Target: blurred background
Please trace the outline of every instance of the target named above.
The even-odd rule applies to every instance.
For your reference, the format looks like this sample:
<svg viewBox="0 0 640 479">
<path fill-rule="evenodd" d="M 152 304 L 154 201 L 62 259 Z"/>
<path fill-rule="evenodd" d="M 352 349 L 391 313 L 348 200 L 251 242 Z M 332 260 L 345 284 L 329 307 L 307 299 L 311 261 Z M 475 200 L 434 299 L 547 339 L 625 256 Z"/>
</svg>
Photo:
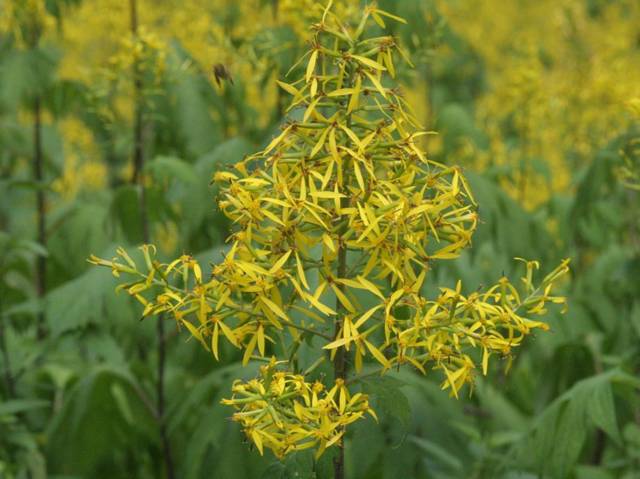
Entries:
<svg viewBox="0 0 640 479">
<path fill-rule="evenodd" d="M 266 145 L 284 119 L 289 96 L 275 85 L 306 50 L 310 24 L 323 8 L 309 0 L 0 0 L 0 478 L 329 478 L 330 461 L 299 453 L 282 463 L 251 450 L 219 399 L 227 395 L 232 378 L 254 374 L 241 368 L 239 352 L 227 349 L 219 363 L 167 321 L 162 332 L 153 318 L 140 322 L 141 308 L 123 293 L 114 294 L 116 282 L 108 271 L 88 266 L 86 259 L 91 253 L 110 258 L 119 244 L 133 249 L 149 237 L 165 261 L 188 251 L 205 263 L 219 260 L 230 226 L 215 206 L 215 189 L 207 185 L 213 172 Z M 564 316 L 555 311 L 547 317 L 551 328 L 520 348 L 507 375 L 503 366 L 477 381 L 474 392 L 456 401 L 440 390 L 439 377 L 400 371 L 368 387 L 381 424 L 368 420 L 354 425 L 347 440 L 347 475 L 351 478 L 527 478 L 628 479 L 640 477 L 640 76 L 640 4 L 635 0 L 380 0 L 380 7 L 408 19 L 408 25 L 388 24 L 416 65 L 398 71 L 403 90 L 426 129 L 439 131 L 424 144 L 432 159 L 464 167 L 480 207 L 481 223 L 472 248 L 456 260 L 435 269 L 429 283 L 452 287 L 459 278 L 471 289 L 494 282 L 502 273 L 516 278 L 514 256 L 540 260 L 547 272 L 566 256 L 572 258 L 572 275 L 563 285 L 570 307 Z M 336 0 L 334 10 L 347 17 L 362 10 L 358 0 Z M 145 222 L 141 222 L 141 183 L 145 185 Z"/>
</svg>

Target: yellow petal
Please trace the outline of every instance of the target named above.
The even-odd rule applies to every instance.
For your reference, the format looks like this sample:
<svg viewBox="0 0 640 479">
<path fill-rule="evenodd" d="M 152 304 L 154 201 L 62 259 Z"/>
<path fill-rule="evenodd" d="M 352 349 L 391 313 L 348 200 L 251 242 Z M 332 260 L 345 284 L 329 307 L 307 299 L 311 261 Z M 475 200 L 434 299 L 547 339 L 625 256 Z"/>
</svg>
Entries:
<svg viewBox="0 0 640 479">
<path fill-rule="evenodd" d="M 318 55 L 318 50 L 314 50 L 311 55 L 308 65 L 307 64 L 306 74 L 305 78 L 307 83 L 308 83 L 315 69 L 315 67 Z"/>
<path fill-rule="evenodd" d="M 385 369 L 390 369 L 391 365 L 387 359 L 373 344 L 366 340 L 364 340 L 365 344 L 370 352 L 374 356 L 377 361 L 385 367 Z"/>
<path fill-rule="evenodd" d="M 284 320 L 288 322 L 289 322 L 289 319 L 282 309 L 274 302 L 270 299 L 264 296 L 259 296 L 260 301 L 261 301 L 274 313 L 279 317 Z"/>
<path fill-rule="evenodd" d="M 269 273 L 273 275 L 274 274 L 278 272 L 284 265 L 288 259 L 292 252 L 292 250 L 289 250 L 280 257 L 276 263 L 270 268 Z"/>
<path fill-rule="evenodd" d="M 297 251 L 296 250 L 295 256 L 296 254 L 296 263 L 298 275 L 300 281 L 304 287 L 308 290 L 309 288 L 308 282 L 307 282 L 302 262 L 299 255 Z"/>
<path fill-rule="evenodd" d="M 385 71 L 386 69 L 384 66 L 377 62 L 366 57 L 361 56 L 357 55 L 351 55 L 351 57 L 355 59 L 362 64 L 370 67 L 380 71 Z"/>
</svg>

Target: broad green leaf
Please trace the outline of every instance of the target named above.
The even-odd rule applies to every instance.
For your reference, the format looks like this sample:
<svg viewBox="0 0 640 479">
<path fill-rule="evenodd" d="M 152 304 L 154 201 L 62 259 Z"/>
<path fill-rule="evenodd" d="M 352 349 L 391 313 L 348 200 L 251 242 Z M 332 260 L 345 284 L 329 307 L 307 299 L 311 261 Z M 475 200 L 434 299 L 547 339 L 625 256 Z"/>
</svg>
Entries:
<svg viewBox="0 0 640 479">
<path fill-rule="evenodd" d="M 587 412 L 592 423 L 604 431 L 615 441 L 620 442 L 620 435 L 616 418 L 616 413 L 611 384 L 607 382 L 596 388 L 590 393 L 587 405 Z"/>
<path fill-rule="evenodd" d="M 456 456 L 449 452 L 443 447 L 427 439 L 412 435 L 408 437 L 410 441 L 415 444 L 427 454 L 431 460 L 433 460 L 441 464 L 448 469 L 457 473 L 463 471 L 463 463 Z"/>
<path fill-rule="evenodd" d="M 405 383 L 398 379 L 394 378 L 389 375 L 379 377 L 374 376 L 363 381 L 363 390 L 371 396 L 376 411 L 380 413 L 389 415 L 400 421 L 404 426 L 408 425 L 411 413 L 411 409 L 407 397 L 400 389 Z"/>
<path fill-rule="evenodd" d="M 26 412 L 35 409 L 45 408 L 50 406 L 50 402 L 45 400 L 29 399 L 18 399 L 0 402 L 0 416 L 14 415 L 18 413 Z"/>
</svg>

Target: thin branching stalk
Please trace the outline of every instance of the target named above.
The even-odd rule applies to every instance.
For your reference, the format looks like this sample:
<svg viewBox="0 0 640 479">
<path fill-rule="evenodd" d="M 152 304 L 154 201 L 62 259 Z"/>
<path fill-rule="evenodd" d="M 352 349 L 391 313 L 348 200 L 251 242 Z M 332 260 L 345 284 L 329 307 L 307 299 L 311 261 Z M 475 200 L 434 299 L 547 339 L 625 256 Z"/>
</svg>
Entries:
<svg viewBox="0 0 640 479">
<path fill-rule="evenodd" d="M 33 121 L 33 175 L 36 186 L 37 230 L 37 241 L 42 247 L 46 248 L 47 239 L 46 226 L 46 205 L 45 192 L 43 187 L 44 177 L 44 162 L 42 146 L 42 123 L 41 98 L 36 96 L 33 107 L 34 120 Z M 46 316 L 43 302 L 46 295 L 46 284 L 47 266 L 46 257 L 42 255 L 38 255 L 36 261 L 36 290 L 38 299 L 40 302 L 40 308 L 37 318 L 37 335 L 38 339 L 42 339 L 46 337 Z"/>
<path fill-rule="evenodd" d="M 426 99 L 426 106 L 425 123 L 424 128 L 427 130 L 433 130 L 435 126 L 434 124 L 434 101 L 433 97 L 434 81 L 433 75 L 432 60 L 428 59 L 425 66 L 425 77 Z M 426 136 L 425 138 L 424 143 L 427 144 Z"/>
<path fill-rule="evenodd" d="M 132 182 L 135 184 L 141 184 L 142 180 L 142 172 L 144 164 L 143 147 L 143 137 L 142 86 L 142 79 L 139 62 L 135 58 L 132 68 L 134 92 L 133 93 L 134 112 L 133 141 L 133 157 L 134 165 Z M 136 0 L 130 0 L 130 16 L 131 32 L 135 39 L 138 34 L 138 25 L 137 4 Z M 143 223 L 146 223 L 146 219 L 143 219 Z"/>
<path fill-rule="evenodd" d="M 138 61 L 134 60 L 132 68 L 134 93 L 133 94 L 134 105 L 133 120 L 133 155 L 134 167 L 132 181 L 139 188 L 139 207 L 143 241 L 146 244 L 150 243 L 150 234 L 148 216 L 146 204 L 146 190 L 144 182 L 143 115 L 143 97 L 142 73 Z M 161 314 L 156 321 L 157 351 L 158 358 L 157 367 L 156 398 L 156 419 L 158 423 L 166 475 L 170 479 L 175 477 L 171 446 L 166 426 L 165 402 L 165 374 L 166 352 L 166 340 L 164 326 L 164 319 Z M 137 0 L 130 0 L 130 24 L 132 36 L 137 39 L 138 33 Z"/>
<path fill-rule="evenodd" d="M 171 479 L 175 478 L 171 446 L 168 435 L 166 425 L 165 400 L 165 386 L 166 340 L 164 328 L 164 316 L 159 316 L 156 323 L 157 327 L 158 354 L 157 375 L 157 417 L 159 422 L 164 460 L 168 478 Z"/>
<path fill-rule="evenodd" d="M 336 352 L 334 359 L 334 375 L 336 380 L 339 378 L 346 382 L 347 372 L 347 368 L 345 352 L 344 348 L 339 348 Z M 338 452 L 334 460 L 334 479 L 344 479 L 344 436 L 338 448 Z M 337 272 L 338 278 L 344 279 L 346 275 L 346 269 L 347 265 L 346 256 L 347 252 L 346 245 L 342 244 L 342 238 L 338 248 L 338 261 Z M 337 316 L 335 326 L 335 338 L 339 337 L 346 310 L 338 298 L 336 298 L 336 308 Z M 339 284 L 338 287 L 344 294 L 345 289 L 344 284 Z"/>
<path fill-rule="evenodd" d="M 628 228 L 629 242 L 633 250 L 636 255 L 640 254 L 640 223 L 638 220 L 638 192 L 631 189 L 627 189 L 626 196 L 627 194 L 628 212 L 629 219 L 628 224 Z"/>
<path fill-rule="evenodd" d="M 15 398 L 15 384 L 11 366 L 10 358 L 8 352 L 6 337 L 5 320 L 2 309 L 2 303 L 0 302 L 0 351 L 2 355 L 3 364 L 4 366 L 3 371 L 6 393 L 8 398 Z M 2 296 L 0 294 L 0 300 Z"/>
<path fill-rule="evenodd" d="M 520 204 L 524 204 L 527 198 L 528 182 L 528 176 L 530 172 L 530 163 L 532 159 L 532 144 L 531 135 L 532 129 L 531 124 L 531 114 L 529 104 L 525 108 L 525 125 L 523 133 L 524 151 L 520 166 L 519 199 Z"/>
<path fill-rule="evenodd" d="M 347 245 L 344 241 L 343 237 L 348 229 L 345 223 L 341 229 L 337 244 L 337 277 L 340 279 L 347 279 Z M 339 347 L 334 356 L 334 380 L 342 379 L 346 384 L 347 380 L 347 363 L 346 350 Z M 346 439 L 344 435 L 338 446 L 338 452 L 334 459 L 334 479 L 344 479 L 345 445 L 344 440 Z M 346 309 L 337 296 L 336 299 L 336 317 L 334 339 L 338 339 L 343 326 L 345 316 L 347 313 Z M 340 199 L 340 205 L 343 209 L 348 206 L 348 199 L 345 197 Z M 346 289 L 344 283 L 340 283 L 336 286 L 344 294 Z M 351 115 L 348 115 L 346 120 L 348 128 L 352 126 L 351 121 Z M 353 69 L 349 68 L 350 73 L 353 73 Z M 346 174 L 347 179 L 351 176 Z M 355 84 L 350 82 L 352 86 Z"/>
</svg>

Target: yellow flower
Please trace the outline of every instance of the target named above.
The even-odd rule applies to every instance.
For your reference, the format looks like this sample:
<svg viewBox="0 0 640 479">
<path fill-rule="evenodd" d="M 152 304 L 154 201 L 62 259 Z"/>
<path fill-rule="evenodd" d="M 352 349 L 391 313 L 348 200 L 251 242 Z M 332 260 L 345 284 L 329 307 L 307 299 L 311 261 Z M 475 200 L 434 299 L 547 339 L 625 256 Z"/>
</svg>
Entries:
<svg viewBox="0 0 640 479">
<path fill-rule="evenodd" d="M 317 383 L 308 383 L 304 376 L 278 371 L 274 360 L 269 364 L 260 368 L 260 378 L 245 382 L 237 381 L 232 386 L 232 398 L 222 400 L 223 404 L 232 406 L 236 411 L 231 418 L 241 424 L 247 437 L 254 443 L 262 455 L 265 449 L 271 449 L 277 457 L 282 457 L 291 452 L 312 448 L 316 449 L 316 458 L 323 454 L 326 448 L 339 443 L 344 433 L 344 427 L 362 417 L 366 412 L 376 417 L 369 407 L 367 396 L 359 393 L 351 395 L 342 380 L 337 380 L 334 386 L 327 392 Z"/>
<path fill-rule="evenodd" d="M 485 150 L 477 148 L 465 159 L 482 168 L 493 165 L 508 167 L 512 173 L 503 175 L 500 181 L 509 194 L 528 208 L 534 208 L 548 200 L 552 193 L 564 193 L 572 187 L 570 172 L 578 168 L 599 149 L 628 129 L 630 121 L 620 106 L 629 99 L 640 95 L 640 84 L 633 80 L 640 75 L 640 59 L 635 53 L 636 27 L 640 19 L 640 3 L 606 2 L 599 6 L 599 15 L 591 15 L 583 2 L 575 0 L 545 0 L 519 3 L 491 0 L 450 2 L 439 0 L 437 5 L 451 28 L 469 43 L 480 56 L 485 69 L 488 86 L 476 103 L 477 120 L 487 133 L 490 146 Z M 540 170 L 541 163 L 548 172 L 546 177 Z M 502 12 L 498 17 L 494 13 L 497 8 Z"/>
<path fill-rule="evenodd" d="M 149 247 L 143 247 L 148 271 L 143 273 L 121 253 L 124 262 L 92 259 L 95 264 L 111 267 L 115 274 L 135 272 L 136 281 L 121 286 L 145 305 L 144 316 L 168 310 L 218 360 L 222 339 L 243 351 L 243 363 L 272 354 L 274 337 L 288 337 L 294 353 L 308 334 L 319 338 L 334 362 L 335 381 L 329 389 L 293 371 L 278 371 L 273 363 L 262 368 L 260 378 L 234 384 L 232 398 L 223 402 L 236 408 L 234 416 L 258 450 L 271 449 L 279 457 L 296 450 L 314 448 L 317 456 L 341 440 L 346 426 L 372 412 L 364 395 L 347 390 L 344 357 L 354 353 L 357 372 L 367 357 L 380 364 L 382 372 L 406 363 L 425 374 L 428 368 L 443 371 L 444 384 L 456 397 L 465 383 L 472 383 L 477 365 L 468 350 L 480 349 L 485 375 L 491 354 L 507 355 L 533 330 L 547 326 L 526 316 L 543 313 L 545 304 L 565 300 L 550 293 L 555 281 L 569 269 L 566 261 L 535 286 L 532 281 L 537 262 L 526 262 L 523 293 L 504 278 L 485 292 L 464 296 L 460 281 L 455 289 L 443 288 L 435 301 L 423 296 L 423 285 L 435 262 L 456 258 L 470 243 L 478 221 L 477 207 L 462 170 L 430 160 L 418 142 L 425 135 L 393 81 L 397 56 L 406 56 L 391 36 L 366 37 L 367 23 L 401 19 L 370 5 L 358 21 L 344 21 L 331 11 L 331 2 L 311 29 L 314 33 L 302 77 L 290 83 L 278 83 L 292 98 L 290 109 L 300 109 L 301 120 L 289 120 L 265 148 L 235 165 L 234 171 L 218 172 L 213 178 L 220 183 L 222 211 L 232 220 L 236 230 L 229 238 L 230 250 L 206 279 L 194 259 L 186 255 L 166 265 L 156 262 Z"/>
</svg>

